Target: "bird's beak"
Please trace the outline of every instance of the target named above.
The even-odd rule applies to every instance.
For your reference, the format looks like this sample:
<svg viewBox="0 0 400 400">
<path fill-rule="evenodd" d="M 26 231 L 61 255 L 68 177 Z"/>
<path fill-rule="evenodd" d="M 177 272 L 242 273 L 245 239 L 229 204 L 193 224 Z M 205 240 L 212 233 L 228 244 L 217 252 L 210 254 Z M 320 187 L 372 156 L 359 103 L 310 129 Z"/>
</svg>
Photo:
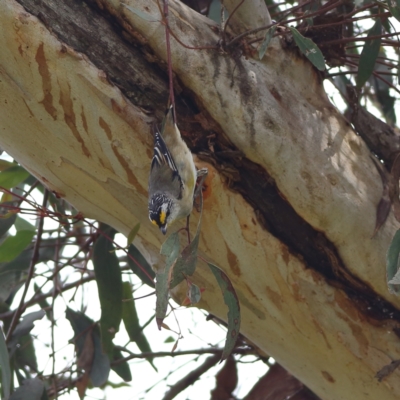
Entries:
<svg viewBox="0 0 400 400">
<path fill-rule="evenodd" d="M 165 235 L 167 231 L 167 225 L 164 225 L 160 227 L 161 232 Z"/>
</svg>

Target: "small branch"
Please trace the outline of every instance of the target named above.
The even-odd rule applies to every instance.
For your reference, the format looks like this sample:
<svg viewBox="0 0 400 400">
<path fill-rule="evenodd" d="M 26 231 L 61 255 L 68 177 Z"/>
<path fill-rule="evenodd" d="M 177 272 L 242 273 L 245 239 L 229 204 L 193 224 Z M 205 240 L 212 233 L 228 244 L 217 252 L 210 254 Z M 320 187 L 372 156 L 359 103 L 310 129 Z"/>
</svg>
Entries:
<svg viewBox="0 0 400 400">
<path fill-rule="evenodd" d="M 204 363 L 194 370 L 187 375 L 170 388 L 170 390 L 164 395 L 163 400 L 171 400 L 185 389 L 190 386 L 197 380 L 207 371 L 214 366 L 220 361 L 220 355 L 215 355 L 206 359 Z"/>
<path fill-rule="evenodd" d="M 9 342 L 15 329 L 20 317 L 26 308 L 24 305 L 25 298 L 31 281 L 33 276 L 35 266 L 39 258 L 39 251 L 43 230 L 44 220 L 45 214 L 44 210 L 46 206 L 48 198 L 48 191 L 49 190 L 45 189 L 42 206 L 42 214 L 40 217 L 39 227 L 38 228 L 37 237 L 35 245 L 29 268 L 28 273 L 27 279 L 25 284 L 24 291 L 17 309 L 14 313 L 10 326 L 8 330 L 6 338 L 6 342 Z"/>
<path fill-rule="evenodd" d="M 112 362 L 111 365 L 117 365 L 133 359 L 144 359 L 162 357 L 175 357 L 185 355 L 191 355 L 214 354 L 219 357 L 221 356 L 223 349 L 217 348 L 205 348 L 207 349 L 188 350 L 184 351 L 166 352 L 145 352 L 136 354 L 131 352 L 128 357 L 122 358 Z M 254 349 L 250 348 L 236 348 L 232 354 L 238 354 L 247 355 L 249 354 L 258 355 Z M 124 351 L 126 349 L 120 349 Z"/>
</svg>

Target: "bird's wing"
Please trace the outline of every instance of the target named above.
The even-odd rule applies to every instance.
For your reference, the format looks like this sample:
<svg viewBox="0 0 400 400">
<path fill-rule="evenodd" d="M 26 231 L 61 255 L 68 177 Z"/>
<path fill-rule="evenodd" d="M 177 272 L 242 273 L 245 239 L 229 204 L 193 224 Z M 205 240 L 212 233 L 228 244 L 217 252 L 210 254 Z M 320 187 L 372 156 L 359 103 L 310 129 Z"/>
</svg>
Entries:
<svg viewBox="0 0 400 400">
<path fill-rule="evenodd" d="M 155 129 L 154 136 L 154 153 L 151 165 L 151 174 L 156 181 L 157 179 L 159 187 L 166 185 L 171 185 L 171 188 L 174 188 L 175 194 L 177 198 L 181 198 L 183 189 L 183 182 L 172 156 L 163 138 L 159 132 Z"/>
</svg>

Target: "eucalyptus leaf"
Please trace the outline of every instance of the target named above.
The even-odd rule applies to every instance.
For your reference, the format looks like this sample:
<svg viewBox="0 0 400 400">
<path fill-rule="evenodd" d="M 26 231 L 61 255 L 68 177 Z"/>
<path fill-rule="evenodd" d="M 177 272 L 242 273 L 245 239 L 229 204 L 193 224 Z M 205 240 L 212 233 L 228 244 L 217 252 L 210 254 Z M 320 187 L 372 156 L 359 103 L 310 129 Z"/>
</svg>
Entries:
<svg viewBox="0 0 400 400">
<path fill-rule="evenodd" d="M 38 377 L 33 379 L 28 379 L 23 382 L 23 385 L 18 388 L 11 396 L 9 400 L 42 400 L 45 389 L 44 383 Z"/>
<path fill-rule="evenodd" d="M 93 253 L 93 262 L 100 303 L 101 309 L 100 327 L 103 352 L 107 354 L 112 361 L 113 356 L 113 350 L 114 346 L 112 340 L 119 329 L 119 326 L 122 319 L 122 277 L 118 259 L 114 251 L 114 247 L 110 239 L 113 239 L 116 232 L 113 228 L 102 226 L 101 230 L 109 237 L 100 236 L 95 243 Z"/>
<path fill-rule="evenodd" d="M 139 321 L 132 293 L 132 289 L 129 282 L 123 282 L 123 295 L 122 312 L 122 316 L 125 328 L 131 341 L 136 342 L 137 345 L 142 352 L 152 352 L 149 342 L 143 332 L 143 327 L 141 327 Z M 154 369 L 157 370 L 153 363 L 153 359 L 149 358 L 148 360 Z"/>
<path fill-rule="evenodd" d="M 301 35 L 299 31 L 296 28 L 290 27 L 289 28 L 291 31 L 296 44 L 300 50 L 319 71 L 324 71 L 326 68 L 323 55 L 321 51 L 318 47 L 312 40 Z"/>
<path fill-rule="evenodd" d="M 45 314 L 44 310 L 34 311 L 23 316 L 22 320 L 18 324 L 12 334 L 11 339 L 8 346 L 11 349 L 18 343 L 20 338 L 25 335 L 29 333 L 34 327 L 34 322 L 38 320 L 42 319 Z"/>
<path fill-rule="evenodd" d="M 2 376 L 1 383 L 2 393 L 5 399 L 9 399 L 8 398 L 10 394 L 11 384 L 11 377 L 12 379 L 11 373 L 9 355 L 2 328 L 0 326 L 0 356 L 1 378 Z"/>
<path fill-rule="evenodd" d="M 394 17 L 399 21 L 400 21 L 400 0 L 386 0 L 387 5 L 388 3 L 389 10 L 393 16 Z"/>
<path fill-rule="evenodd" d="M 360 56 L 358 70 L 356 80 L 356 86 L 360 89 L 367 81 L 373 72 L 374 68 L 379 52 L 381 44 L 381 37 L 368 40 L 366 40 L 364 45 Z M 368 34 L 368 38 L 380 35 L 382 32 L 382 25 L 379 17 L 376 22 Z"/>
<path fill-rule="evenodd" d="M 128 259 L 127 261 L 129 266 L 132 270 L 142 281 L 144 283 L 153 288 L 155 287 L 154 279 L 155 277 L 155 273 L 148 262 L 135 245 L 131 244 L 128 250 Z"/>
<path fill-rule="evenodd" d="M 132 229 L 129 233 L 127 239 L 127 246 L 128 246 L 132 243 L 136 236 L 139 231 L 140 227 L 140 223 L 137 223 Z"/>
<path fill-rule="evenodd" d="M 132 376 L 129 365 L 127 361 L 125 361 L 117 364 L 111 365 L 111 369 L 115 372 L 126 382 L 128 382 L 132 380 Z M 113 357 L 113 361 L 115 361 L 119 360 L 123 358 L 121 351 L 115 347 L 114 348 Z"/>
<path fill-rule="evenodd" d="M 236 293 L 231 282 L 226 274 L 219 268 L 211 263 L 207 263 L 215 277 L 219 285 L 222 292 L 225 304 L 228 306 L 228 327 L 227 336 L 223 352 L 221 357 L 221 361 L 225 360 L 230 355 L 234 348 L 239 334 L 241 321 L 240 308 L 240 304 Z"/>
<path fill-rule="evenodd" d="M 24 249 L 31 243 L 33 238 L 35 234 L 35 231 L 27 230 L 21 230 L 17 231 L 16 235 L 7 237 L 0 245 L 0 262 L 9 262 L 11 261 L 21 254 Z"/>
<path fill-rule="evenodd" d="M 270 42 L 276 30 L 276 25 L 267 30 L 263 41 L 260 46 L 259 51 L 259 58 L 261 61 L 266 52 Z"/>
<path fill-rule="evenodd" d="M 7 233 L 12 226 L 13 226 L 17 216 L 16 214 L 9 214 L 7 217 L 7 218 L 0 217 L 0 237 L 1 237 L 6 233 Z M 7 204 L 11 204 L 13 203 L 9 203 Z"/>
<path fill-rule="evenodd" d="M 109 375 L 110 367 L 110 360 L 108 356 L 102 353 L 102 348 L 100 334 L 99 330 L 95 322 L 82 313 L 74 311 L 67 307 L 66 313 L 66 317 L 71 324 L 74 331 L 74 341 L 77 353 L 77 357 L 79 358 L 84 350 L 87 335 L 92 334 L 94 352 L 92 364 L 89 375 L 94 387 L 101 387 L 106 383 Z"/>
<path fill-rule="evenodd" d="M 166 255 L 166 265 L 163 271 L 156 274 L 156 319 L 158 327 L 161 330 L 162 323 L 167 311 L 168 305 L 169 292 L 169 288 L 168 279 L 171 268 L 176 261 L 179 254 L 180 246 L 178 233 L 174 231 L 167 239 L 163 244 L 161 250 L 161 254 Z"/>
<path fill-rule="evenodd" d="M 18 185 L 28 178 L 30 174 L 22 167 L 18 165 L 16 165 L 4 170 L 0 172 L 0 187 L 2 187 L 6 189 L 10 189 Z"/>
</svg>

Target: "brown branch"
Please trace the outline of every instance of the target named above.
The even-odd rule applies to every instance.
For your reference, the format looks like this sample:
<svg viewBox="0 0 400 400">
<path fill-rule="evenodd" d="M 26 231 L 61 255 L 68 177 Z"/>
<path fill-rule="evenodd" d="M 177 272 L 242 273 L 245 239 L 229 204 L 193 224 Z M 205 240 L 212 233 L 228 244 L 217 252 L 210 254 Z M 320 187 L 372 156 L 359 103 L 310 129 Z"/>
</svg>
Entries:
<svg viewBox="0 0 400 400">
<path fill-rule="evenodd" d="M 44 210 L 46 206 L 48 198 L 48 191 L 49 190 L 45 189 L 43 198 L 42 209 L 42 215 L 40 216 L 40 220 L 38 229 L 36 242 L 34 247 L 34 251 L 31 260 L 28 272 L 28 274 L 23 293 L 18 307 L 15 311 L 9 328 L 7 333 L 6 340 L 7 343 L 11 340 L 12 334 L 16 327 L 19 321 L 20 317 L 26 308 L 24 305 L 25 298 L 31 281 L 33 276 L 35 266 L 39 258 L 39 249 L 42 237 L 45 213 Z"/>
<path fill-rule="evenodd" d="M 190 350 L 170 352 L 156 352 L 130 353 L 129 357 L 122 358 L 115 361 L 111 362 L 111 365 L 117 365 L 133 359 L 145 359 L 161 357 L 175 357 L 183 355 L 195 355 L 210 354 L 214 354 L 220 357 L 222 353 L 223 349 L 217 348 L 206 348 L 204 349 Z M 250 348 L 238 348 L 233 351 L 233 354 L 238 354 L 247 355 L 249 354 L 258 355 L 254 349 Z M 121 351 L 128 351 L 122 348 Z"/>
<path fill-rule="evenodd" d="M 207 371 L 218 363 L 220 359 L 220 354 L 216 354 L 206 359 L 204 363 L 194 370 L 192 371 L 182 379 L 173 385 L 168 392 L 164 395 L 163 400 L 170 400 L 172 399 L 188 387 L 190 386 L 197 380 Z"/>
</svg>

